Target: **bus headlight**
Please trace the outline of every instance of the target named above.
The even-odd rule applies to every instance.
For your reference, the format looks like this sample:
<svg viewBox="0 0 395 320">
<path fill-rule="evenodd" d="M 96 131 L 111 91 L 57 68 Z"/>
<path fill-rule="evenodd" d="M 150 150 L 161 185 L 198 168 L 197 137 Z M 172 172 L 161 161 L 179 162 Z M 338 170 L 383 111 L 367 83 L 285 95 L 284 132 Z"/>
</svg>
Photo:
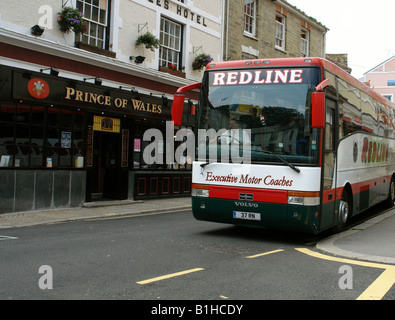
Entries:
<svg viewBox="0 0 395 320">
<path fill-rule="evenodd" d="M 315 206 L 320 204 L 320 199 L 319 192 L 295 192 L 289 191 L 288 194 L 288 204 L 297 205 L 311 206 Z"/>
<path fill-rule="evenodd" d="M 208 185 L 192 184 L 191 196 L 200 197 L 209 197 L 209 187 Z"/>
<path fill-rule="evenodd" d="M 288 204 L 299 205 L 304 205 L 304 197 L 292 196 L 288 196 Z"/>
</svg>

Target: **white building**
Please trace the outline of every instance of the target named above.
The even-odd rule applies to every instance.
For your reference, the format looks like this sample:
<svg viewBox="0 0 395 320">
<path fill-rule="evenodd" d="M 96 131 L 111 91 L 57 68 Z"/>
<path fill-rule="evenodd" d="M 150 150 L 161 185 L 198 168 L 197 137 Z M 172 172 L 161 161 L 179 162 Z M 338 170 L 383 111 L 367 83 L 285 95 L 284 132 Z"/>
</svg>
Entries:
<svg viewBox="0 0 395 320">
<path fill-rule="evenodd" d="M 76 8 L 83 12 L 88 31 L 81 36 L 75 36 L 74 32 L 62 33 L 57 22 L 58 14 L 62 9 L 62 2 L 55 0 L 25 2 L 21 0 L 14 0 L 1 7 L 0 23 L 1 41 L 36 52 L 40 52 L 111 69 L 115 67 L 122 72 L 139 75 L 144 74 L 148 71 L 159 80 L 165 78 L 164 83 L 189 83 L 180 79 L 166 78 L 165 74 L 157 73 L 159 66 L 169 62 L 186 73 L 186 79 L 197 80 L 201 78 L 202 72 L 192 70 L 192 61 L 199 54 L 203 53 L 210 54 L 217 62 L 221 56 L 222 1 L 162 0 L 62 0 L 64 6 Z M 142 46 L 134 46 L 138 36 L 148 31 L 161 40 L 160 48 L 152 51 Z M 89 53 L 96 48 L 101 48 L 108 52 L 113 59 L 107 59 L 100 55 L 93 55 Z M 45 29 L 43 35 L 35 37 L 32 33 L 31 29 L 35 24 Z M 132 57 L 145 56 L 145 62 L 138 64 Z M 83 46 L 83 50 L 74 47 L 81 41 L 94 47 Z M 44 65 L 39 63 L 40 68 Z"/>
</svg>

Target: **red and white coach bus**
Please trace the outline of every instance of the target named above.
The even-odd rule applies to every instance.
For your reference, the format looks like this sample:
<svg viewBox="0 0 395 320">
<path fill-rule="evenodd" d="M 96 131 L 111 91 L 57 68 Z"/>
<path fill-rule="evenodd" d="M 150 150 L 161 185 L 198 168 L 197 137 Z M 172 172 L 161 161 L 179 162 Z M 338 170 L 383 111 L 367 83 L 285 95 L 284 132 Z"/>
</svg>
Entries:
<svg viewBox="0 0 395 320">
<path fill-rule="evenodd" d="M 196 219 L 230 224 L 292 230 L 316 234 L 332 227 L 343 229 L 350 217 L 384 200 L 389 206 L 393 206 L 395 195 L 395 175 L 394 104 L 329 61 L 319 58 L 291 58 L 216 62 L 208 65 L 201 82 L 178 89 L 173 102 L 172 117 L 175 125 L 180 125 L 186 90 L 200 89 L 196 128 L 196 157 L 193 163 L 192 184 L 192 204 L 193 214 Z M 230 139 L 236 132 L 238 139 Z"/>
</svg>

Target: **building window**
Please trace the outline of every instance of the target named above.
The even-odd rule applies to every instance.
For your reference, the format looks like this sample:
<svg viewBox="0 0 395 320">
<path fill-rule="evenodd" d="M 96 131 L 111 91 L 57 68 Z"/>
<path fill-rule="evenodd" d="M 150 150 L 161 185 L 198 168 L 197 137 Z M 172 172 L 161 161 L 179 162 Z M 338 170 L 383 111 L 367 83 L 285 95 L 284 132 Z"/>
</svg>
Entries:
<svg viewBox="0 0 395 320">
<path fill-rule="evenodd" d="M 244 31 L 250 34 L 255 36 L 256 30 L 256 4 L 255 0 L 245 0 L 244 9 Z"/>
<path fill-rule="evenodd" d="M 283 50 L 285 50 L 285 17 L 277 15 L 276 18 L 276 40 L 275 44 L 276 48 Z"/>
<path fill-rule="evenodd" d="M 159 60 L 160 66 L 167 66 L 170 64 L 174 66 L 178 70 L 182 69 L 181 43 L 182 37 L 182 26 L 162 17 L 160 27 L 160 37 Z"/>
<path fill-rule="evenodd" d="M 388 80 L 387 82 L 387 86 L 395 86 L 395 80 Z"/>
<path fill-rule="evenodd" d="M 86 24 L 86 32 L 83 34 L 76 35 L 76 42 L 80 42 L 101 48 L 108 49 L 107 38 L 107 34 L 109 18 L 108 16 L 109 8 L 109 4 L 110 0 L 77 0 L 77 9 L 83 13 Z"/>
<path fill-rule="evenodd" d="M 308 57 L 309 55 L 309 32 L 305 30 L 302 29 L 301 34 L 301 57 Z"/>
<path fill-rule="evenodd" d="M 393 102 L 393 95 L 391 94 L 384 94 L 383 97 L 384 97 L 390 101 Z"/>
</svg>

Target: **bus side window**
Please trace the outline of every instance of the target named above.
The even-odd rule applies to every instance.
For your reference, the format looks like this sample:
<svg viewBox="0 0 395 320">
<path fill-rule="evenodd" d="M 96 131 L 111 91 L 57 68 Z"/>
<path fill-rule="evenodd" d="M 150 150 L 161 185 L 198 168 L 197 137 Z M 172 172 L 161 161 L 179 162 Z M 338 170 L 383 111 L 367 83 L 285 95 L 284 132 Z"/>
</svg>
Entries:
<svg viewBox="0 0 395 320">
<path fill-rule="evenodd" d="M 323 186 L 324 190 L 333 189 L 334 170 L 335 154 L 334 155 L 335 143 L 335 112 L 336 102 L 330 99 L 326 99 L 326 114 L 325 137 L 325 143 L 324 168 L 324 177 Z"/>
<path fill-rule="evenodd" d="M 326 122 L 325 131 L 326 129 L 325 136 L 325 150 L 328 151 L 333 151 L 334 147 L 334 114 L 335 110 L 331 108 L 327 108 L 326 113 Z M 331 101 L 332 100 L 327 100 L 327 105 L 329 101 Z"/>
</svg>

